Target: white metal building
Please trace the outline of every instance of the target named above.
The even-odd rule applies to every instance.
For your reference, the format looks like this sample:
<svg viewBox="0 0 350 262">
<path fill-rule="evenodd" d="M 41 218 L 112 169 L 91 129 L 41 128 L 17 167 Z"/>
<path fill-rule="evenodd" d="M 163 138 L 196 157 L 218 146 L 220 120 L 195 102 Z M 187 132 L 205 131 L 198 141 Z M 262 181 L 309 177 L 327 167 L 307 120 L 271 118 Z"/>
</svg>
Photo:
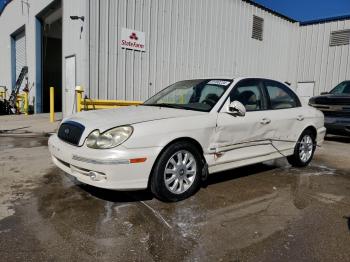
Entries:
<svg viewBox="0 0 350 262">
<path fill-rule="evenodd" d="M 292 83 L 292 87 L 305 96 L 315 95 L 330 89 L 339 82 L 350 78 L 349 62 L 350 17 L 342 17 L 310 22 L 302 24 L 248 0 L 73 0 L 14 0 L 9 3 L 0 16 L 0 86 L 6 86 L 11 89 L 23 65 L 27 65 L 29 69 L 28 84 L 30 90 L 30 103 L 34 105 L 36 112 L 48 112 L 48 86 L 56 86 L 56 110 L 69 114 L 74 111 L 74 85 L 82 85 L 85 89 L 85 93 L 89 98 L 110 99 L 144 100 L 169 84 L 178 80 L 196 77 L 250 75 L 272 78 Z"/>
</svg>

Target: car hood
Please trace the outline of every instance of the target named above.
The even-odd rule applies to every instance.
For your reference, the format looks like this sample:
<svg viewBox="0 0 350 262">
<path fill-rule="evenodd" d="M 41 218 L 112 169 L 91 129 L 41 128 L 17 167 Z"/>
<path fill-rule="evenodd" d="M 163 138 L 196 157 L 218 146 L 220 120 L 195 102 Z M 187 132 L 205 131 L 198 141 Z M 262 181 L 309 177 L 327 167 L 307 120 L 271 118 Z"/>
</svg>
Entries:
<svg viewBox="0 0 350 262">
<path fill-rule="evenodd" d="M 310 103 L 313 104 L 332 105 L 350 105 L 350 95 L 338 95 L 326 94 L 328 95 L 324 95 L 313 97 L 310 99 Z"/>
<path fill-rule="evenodd" d="M 85 126 L 85 131 L 90 131 L 95 129 L 99 129 L 102 132 L 108 129 L 119 126 L 126 125 L 130 125 L 138 123 L 172 118 L 186 117 L 198 115 L 207 113 L 190 110 L 186 110 L 151 106 L 127 106 L 129 107 L 124 107 L 113 109 L 86 111 L 79 113 L 65 119 L 63 122 L 68 121 L 74 121 L 80 123 Z"/>
</svg>

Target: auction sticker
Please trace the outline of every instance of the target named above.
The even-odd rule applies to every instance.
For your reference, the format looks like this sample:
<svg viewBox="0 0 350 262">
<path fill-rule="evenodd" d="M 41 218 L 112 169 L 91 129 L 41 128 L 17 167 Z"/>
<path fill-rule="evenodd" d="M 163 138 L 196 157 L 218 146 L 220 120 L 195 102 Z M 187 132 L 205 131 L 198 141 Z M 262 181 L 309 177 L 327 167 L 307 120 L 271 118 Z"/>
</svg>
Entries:
<svg viewBox="0 0 350 262">
<path fill-rule="evenodd" d="M 231 83 L 230 81 L 218 80 L 212 80 L 207 83 L 208 84 L 217 85 L 226 86 L 230 84 Z"/>
</svg>

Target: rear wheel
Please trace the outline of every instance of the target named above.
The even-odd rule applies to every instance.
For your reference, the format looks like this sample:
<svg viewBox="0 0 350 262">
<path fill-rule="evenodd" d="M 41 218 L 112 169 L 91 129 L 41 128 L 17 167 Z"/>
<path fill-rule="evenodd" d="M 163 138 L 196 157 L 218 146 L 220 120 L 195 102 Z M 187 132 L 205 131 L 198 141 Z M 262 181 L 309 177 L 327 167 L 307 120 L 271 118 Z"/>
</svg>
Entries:
<svg viewBox="0 0 350 262">
<path fill-rule="evenodd" d="M 182 200 L 194 194 L 199 188 L 201 180 L 203 166 L 200 154 L 196 147 L 189 143 L 185 142 L 178 142 L 171 145 L 163 151 L 156 163 L 152 173 L 151 182 L 151 190 L 155 196 L 161 200 L 174 202 Z"/>
<path fill-rule="evenodd" d="M 300 137 L 296 145 L 294 150 L 294 154 L 291 156 L 287 157 L 288 162 L 293 166 L 298 167 L 303 167 L 308 165 L 311 161 L 313 157 L 316 146 L 315 136 L 311 130 L 305 130 Z"/>
</svg>

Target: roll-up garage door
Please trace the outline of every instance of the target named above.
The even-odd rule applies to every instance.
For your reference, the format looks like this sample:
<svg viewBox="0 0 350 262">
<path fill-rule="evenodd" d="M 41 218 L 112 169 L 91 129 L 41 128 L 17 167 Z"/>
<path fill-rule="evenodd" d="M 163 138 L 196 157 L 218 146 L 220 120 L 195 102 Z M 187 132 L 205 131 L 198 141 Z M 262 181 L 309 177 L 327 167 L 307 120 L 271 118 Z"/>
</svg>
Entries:
<svg viewBox="0 0 350 262">
<path fill-rule="evenodd" d="M 22 33 L 18 34 L 15 38 L 15 53 L 16 73 L 16 82 L 20 74 L 23 67 L 24 66 L 26 66 L 26 41 L 25 32 L 23 31 Z M 25 81 L 23 81 L 22 84 L 21 89 L 24 87 Z"/>
</svg>

